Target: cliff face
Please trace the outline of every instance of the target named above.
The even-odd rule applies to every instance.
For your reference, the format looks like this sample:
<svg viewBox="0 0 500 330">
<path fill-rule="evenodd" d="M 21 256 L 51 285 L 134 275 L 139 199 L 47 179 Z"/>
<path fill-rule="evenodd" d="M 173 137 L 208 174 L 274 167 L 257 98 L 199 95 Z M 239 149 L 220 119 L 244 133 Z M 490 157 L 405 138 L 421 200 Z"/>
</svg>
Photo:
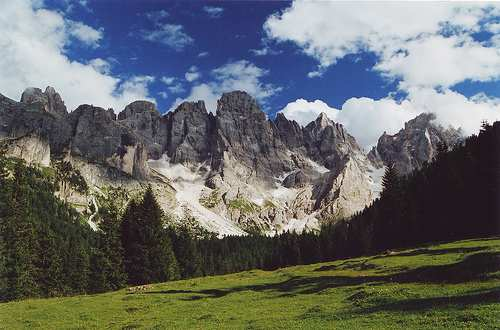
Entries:
<svg viewBox="0 0 500 330">
<path fill-rule="evenodd" d="M 149 184 L 154 186 L 165 210 L 178 217 L 194 217 L 209 230 L 224 234 L 241 234 L 255 230 L 272 233 L 288 230 L 313 230 L 319 228 L 320 223 L 347 217 L 362 209 L 376 197 L 380 189 L 379 180 L 384 165 L 394 161 L 402 173 L 406 173 L 432 158 L 442 140 L 450 145 L 459 138 L 458 132 L 435 126 L 430 115 L 422 115 L 407 123 L 404 129 L 394 136 L 382 135 L 376 148 L 366 155 L 341 124 L 332 122 L 323 114 L 304 127 L 280 114 L 270 121 L 253 98 L 245 92 L 237 91 L 223 94 L 218 103 L 216 116 L 207 112 L 203 101 L 182 103 L 176 110 L 162 116 L 152 102 L 136 101 L 128 105 L 116 116 L 113 111 L 84 104 L 68 114 L 60 95 L 50 86 L 44 92 L 35 88 L 26 89 L 19 103 L 0 95 L 0 141 L 8 144 L 8 153 L 48 167 L 52 156 L 69 159 L 83 174 L 88 183 L 99 192 L 107 186 L 120 186 L 133 192 Z"/>
</svg>

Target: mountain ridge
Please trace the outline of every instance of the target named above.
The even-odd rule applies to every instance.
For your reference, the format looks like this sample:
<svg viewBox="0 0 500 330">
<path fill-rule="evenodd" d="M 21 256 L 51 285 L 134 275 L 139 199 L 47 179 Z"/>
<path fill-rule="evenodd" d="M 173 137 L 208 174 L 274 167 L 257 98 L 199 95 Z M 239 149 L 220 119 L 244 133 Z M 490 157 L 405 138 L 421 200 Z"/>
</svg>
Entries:
<svg viewBox="0 0 500 330">
<path fill-rule="evenodd" d="M 163 208 L 180 218 L 194 217 L 210 230 L 225 234 L 242 234 L 249 231 L 272 233 L 288 230 L 316 230 L 324 221 L 333 221 L 347 217 L 362 209 L 377 197 L 380 190 L 380 177 L 384 164 L 404 159 L 398 163 L 403 174 L 432 159 L 438 144 L 446 140 L 458 140 L 458 133 L 431 124 L 432 118 L 409 123 L 399 134 L 405 142 L 404 147 L 388 143 L 394 139 L 382 136 L 376 148 L 366 154 L 340 123 L 334 123 L 324 113 L 305 127 L 279 113 L 274 120 L 269 120 L 254 98 L 242 91 L 224 93 L 220 99 L 215 114 L 208 112 L 203 101 L 182 103 L 173 111 L 161 116 L 153 103 L 146 101 L 133 101 L 117 115 L 112 110 L 83 104 L 69 114 L 60 95 L 50 86 L 44 91 L 31 87 L 23 93 L 20 103 L 0 96 L 0 139 L 11 144 L 10 153 L 48 167 L 50 158 L 62 157 L 82 167 L 85 179 L 99 191 L 104 185 L 119 185 L 135 189 L 153 183 Z M 423 128 L 431 136 L 426 149 L 420 137 Z M 91 197 L 74 195 L 74 200 L 90 202 Z M 429 152 L 411 153 L 412 148 L 429 150 Z"/>
</svg>

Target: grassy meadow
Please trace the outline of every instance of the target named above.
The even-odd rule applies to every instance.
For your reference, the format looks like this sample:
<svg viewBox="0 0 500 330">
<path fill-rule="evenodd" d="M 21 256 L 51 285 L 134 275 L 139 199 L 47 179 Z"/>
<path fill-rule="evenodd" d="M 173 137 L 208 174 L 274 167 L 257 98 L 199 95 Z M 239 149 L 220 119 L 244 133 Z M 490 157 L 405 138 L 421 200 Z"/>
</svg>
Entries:
<svg viewBox="0 0 500 330">
<path fill-rule="evenodd" d="M 147 290 L 134 292 L 127 289 L 109 293 L 61 298 L 35 299 L 0 304 L 0 329 L 38 328 L 43 329 L 290 329 L 487 329 L 500 328 L 500 238 L 469 240 L 388 252 L 380 255 L 267 271 L 254 270 L 235 274 L 192 279 L 151 285 Z"/>
</svg>

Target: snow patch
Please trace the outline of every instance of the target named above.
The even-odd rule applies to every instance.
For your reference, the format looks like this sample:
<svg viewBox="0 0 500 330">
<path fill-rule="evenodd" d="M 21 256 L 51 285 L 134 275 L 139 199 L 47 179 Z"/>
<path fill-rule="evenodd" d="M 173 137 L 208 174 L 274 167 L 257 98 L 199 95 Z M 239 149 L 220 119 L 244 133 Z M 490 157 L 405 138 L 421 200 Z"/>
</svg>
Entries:
<svg viewBox="0 0 500 330">
<path fill-rule="evenodd" d="M 375 198 L 379 197 L 383 189 L 382 184 L 382 179 L 385 172 L 385 165 L 380 168 L 374 168 L 376 167 L 370 165 L 368 168 L 368 172 L 367 173 L 368 179 L 370 186 L 370 188 Z"/>
<path fill-rule="evenodd" d="M 201 166 L 194 171 L 181 164 L 171 164 L 169 158 L 164 154 L 160 160 L 149 160 L 148 165 L 153 169 L 170 179 L 172 187 L 176 190 L 176 199 L 178 203 L 178 207 L 172 212 L 177 216 L 182 217 L 189 213 L 192 216 L 204 227 L 210 231 L 219 233 L 219 236 L 232 235 L 246 235 L 246 232 L 229 220 L 215 213 L 201 205 L 199 201 L 201 194 L 204 189 L 209 189 L 204 184 L 204 178 L 200 173 Z"/>
</svg>

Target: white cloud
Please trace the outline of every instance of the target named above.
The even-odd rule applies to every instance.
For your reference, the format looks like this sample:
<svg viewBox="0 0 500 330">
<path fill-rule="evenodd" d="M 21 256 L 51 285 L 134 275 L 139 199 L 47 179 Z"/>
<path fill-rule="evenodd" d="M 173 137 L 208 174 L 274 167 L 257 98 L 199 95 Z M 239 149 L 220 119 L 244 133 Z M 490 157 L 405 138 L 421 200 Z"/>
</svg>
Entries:
<svg viewBox="0 0 500 330">
<path fill-rule="evenodd" d="M 500 23 L 489 23 L 486 25 L 486 29 L 490 32 L 493 33 L 500 33 Z"/>
<path fill-rule="evenodd" d="M 102 66 L 98 69 L 91 64 L 72 60 L 66 55 L 65 47 L 70 43 L 73 37 L 66 27 L 74 23 L 65 18 L 61 13 L 41 8 L 28 1 L 18 0 L 4 3 L 0 12 L 0 25 L 2 29 L 0 36 L 0 42 L 2 49 L 0 59 L 0 92 L 5 95 L 14 99 L 18 99 L 25 88 L 30 86 L 43 87 L 50 85 L 60 92 L 69 110 L 74 110 L 79 104 L 88 103 L 107 108 L 112 107 L 119 112 L 127 104 L 137 99 L 150 99 L 147 86 L 152 81 L 152 77 L 142 76 L 134 77 L 124 80 L 105 73 Z M 77 39 L 85 43 L 85 40 Z"/>
<path fill-rule="evenodd" d="M 168 94 L 166 92 L 162 91 L 157 94 L 160 95 L 161 98 L 166 99 L 168 98 Z"/>
<path fill-rule="evenodd" d="M 203 9 L 211 18 L 219 18 L 221 17 L 224 10 L 222 7 L 208 6 L 204 6 Z"/>
<path fill-rule="evenodd" d="M 185 74 L 185 78 L 188 82 L 192 82 L 199 79 L 201 77 L 201 73 L 199 72 L 197 67 L 193 65 L 194 66 L 191 66 Z"/>
<path fill-rule="evenodd" d="M 344 124 L 364 147 L 374 145 L 383 131 L 393 134 L 402 127 L 404 122 L 423 112 L 436 112 L 438 122 L 445 126 L 461 127 L 466 134 L 476 133 L 482 120 L 494 121 L 500 119 L 499 100 L 482 94 L 469 98 L 451 90 L 452 86 L 464 81 L 495 81 L 500 79 L 500 37 L 494 33 L 500 28 L 491 20 L 500 16 L 500 5 L 484 3 L 453 3 L 341 2 L 295 1 L 289 8 L 268 18 L 264 26 L 267 38 L 279 42 L 293 42 L 306 54 L 318 60 L 318 67 L 307 74 L 311 78 L 321 76 L 329 66 L 349 54 L 372 52 L 376 54 L 377 60 L 373 69 L 389 79 L 399 79 L 399 88 L 407 93 L 406 99 L 398 102 L 389 96 L 378 100 L 367 98 L 351 98 L 344 103 L 340 111 L 332 108 L 320 101 L 309 102 L 300 99 L 287 105 L 283 111 L 286 115 L 305 123 L 322 110 L 335 120 Z M 474 33 L 486 30 L 494 34 L 491 39 L 479 42 L 474 39 Z"/>
<path fill-rule="evenodd" d="M 368 98 L 351 98 L 344 103 L 341 110 L 331 107 L 321 100 L 316 100 L 310 103 L 302 98 L 290 103 L 281 111 L 287 118 L 295 121 L 304 126 L 317 118 L 319 114 L 324 113 L 332 120 L 340 123 L 344 125 L 349 133 L 354 136 L 359 144 L 368 150 L 371 146 L 375 144 L 380 136 L 385 131 L 389 134 L 393 134 L 400 130 L 406 121 L 416 116 L 417 113 L 406 101 L 400 104 L 389 98 L 375 100 Z"/>
<path fill-rule="evenodd" d="M 161 43 L 177 51 L 182 51 L 186 47 L 194 43 L 194 39 L 187 34 L 184 30 L 183 25 L 171 24 L 158 24 L 155 30 L 142 30 L 140 34 L 142 38 L 148 41 Z"/>
<path fill-rule="evenodd" d="M 409 91 L 408 99 L 416 110 L 417 109 L 423 112 L 434 112 L 437 116 L 437 120 L 441 125 L 445 126 L 449 125 L 462 128 L 465 134 L 469 135 L 477 132 L 480 127 L 482 121 L 485 120 L 492 122 L 500 119 L 500 99 L 489 97 L 482 93 L 469 98 L 457 92 L 447 89 L 440 92 L 429 88 L 414 88 Z"/>
<path fill-rule="evenodd" d="M 103 74 L 109 74 L 111 70 L 111 64 L 107 61 L 101 58 L 96 58 L 89 61 L 88 60 L 88 64 L 94 68 L 97 71 Z"/>
<path fill-rule="evenodd" d="M 451 126 L 462 129 L 466 135 L 477 133 L 483 120 L 493 122 L 500 119 L 500 99 L 488 97 L 484 94 L 479 94 L 469 98 L 459 93 L 446 89 L 440 92 L 430 88 L 412 88 L 406 98 L 399 102 L 389 97 L 376 100 L 364 97 L 360 98 L 352 98 L 346 101 L 339 110 L 329 106 L 320 99 L 310 103 L 302 98 L 288 104 L 282 111 L 288 119 L 296 120 L 300 124 L 305 126 L 323 112 L 333 121 L 343 124 L 349 133 L 353 135 L 361 146 L 368 150 L 377 143 L 378 139 L 383 132 L 394 134 L 403 128 L 405 122 L 424 112 L 431 112 L 436 114 L 436 122 L 445 127 Z"/>
<path fill-rule="evenodd" d="M 206 52 L 201 52 L 196 56 L 200 58 L 201 58 L 205 57 L 209 55 L 209 52 L 204 51 Z"/>
<path fill-rule="evenodd" d="M 254 55 L 257 56 L 276 55 L 281 54 L 281 51 L 275 50 L 271 48 L 267 45 L 265 45 L 265 46 L 259 49 L 252 49 L 248 50 Z"/>
<path fill-rule="evenodd" d="M 309 77 L 316 77 L 322 75 L 327 67 L 346 55 L 369 51 L 378 55 L 380 63 L 375 67 L 389 77 L 397 77 L 403 80 L 402 88 L 406 88 L 415 83 L 421 85 L 422 79 L 417 76 L 423 66 L 428 74 L 432 70 L 432 81 L 425 85 L 446 86 L 468 79 L 484 81 L 498 78 L 498 67 L 500 60 L 498 50 L 470 39 L 471 34 L 480 30 L 485 20 L 499 14 L 499 6 L 483 3 L 409 3 L 345 2 L 295 1 L 289 8 L 268 18 L 264 25 L 267 38 L 280 42 L 291 41 L 319 62 L 319 68 L 309 73 Z"/>
<path fill-rule="evenodd" d="M 172 110 L 183 101 L 193 101 L 204 100 L 208 111 L 215 112 L 217 105 L 217 101 L 224 92 L 228 92 L 236 90 L 240 90 L 245 91 L 265 105 L 268 98 L 282 89 L 271 84 L 264 83 L 260 80 L 270 72 L 260 68 L 248 61 L 244 60 L 238 61 L 230 62 L 222 66 L 211 71 L 210 75 L 213 80 L 193 86 L 188 97 L 182 99 L 180 98 L 175 101 L 171 108 Z"/>
<path fill-rule="evenodd" d="M 167 89 L 173 94 L 178 94 L 184 92 L 185 90 L 182 84 L 177 77 L 167 77 L 165 76 L 160 79 L 166 86 L 167 84 Z"/>
<path fill-rule="evenodd" d="M 321 100 L 316 100 L 310 102 L 304 99 L 297 99 L 296 101 L 288 103 L 281 111 L 288 119 L 297 121 L 300 125 L 305 126 L 316 119 L 321 113 L 325 113 L 329 118 L 333 120 L 337 118 L 338 112 L 340 110 L 331 107 L 327 104 Z"/>
<path fill-rule="evenodd" d="M 405 52 L 394 53 L 383 58 L 375 67 L 385 75 L 394 78 L 401 78 L 401 88 L 406 89 L 413 86 L 428 87 L 449 87 L 466 80 L 479 81 L 495 80 L 500 78 L 500 48 L 487 47 L 469 37 L 461 36 L 444 37 L 440 35 L 435 35 L 429 37 L 410 41 L 406 43 Z"/>
<path fill-rule="evenodd" d="M 102 31 L 102 27 L 98 30 L 80 22 L 72 21 L 67 19 L 67 27 L 71 35 L 88 46 L 94 47 L 95 48 L 99 46 L 99 42 L 102 38 L 103 34 Z"/>
<path fill-rule="evenodd" d="M 154 23 L 158 23 L 161 20 L 169 16 L 169 13 L 165 10 L 157 10 L 159 11 L 154 11 L 148 12 L 144 14 L 148 19 Z"/>
</svg>

